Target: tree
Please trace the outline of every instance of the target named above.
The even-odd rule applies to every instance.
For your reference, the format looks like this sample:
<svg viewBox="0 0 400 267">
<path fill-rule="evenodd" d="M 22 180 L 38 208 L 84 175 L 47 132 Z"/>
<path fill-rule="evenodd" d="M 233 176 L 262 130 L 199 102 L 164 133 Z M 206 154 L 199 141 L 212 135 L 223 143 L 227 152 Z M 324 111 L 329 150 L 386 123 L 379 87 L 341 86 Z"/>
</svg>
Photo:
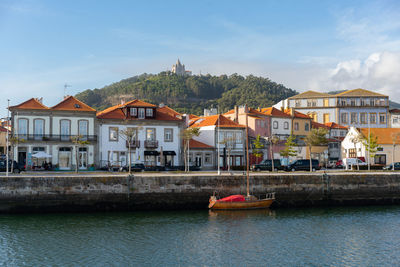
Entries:
<svg viewBox="0 0 400 267">
<path fill-rule="evenodd" d="M 220 143 L 220 144 L 224 144 L 228 154 L 227 156 L 228 158 L 228 171 L 230 171 L 230 159 L 231 151 L 233 147 L 233 145 L 235 141 L 234 137 L 227 137 L 225 138 Z"/>
<path fill-rule="evenodd" d="M 126 129 L 120 130 L 120 136 L 124 139 L 126 140 L 128 147 L 128 171 L 130 175 L 132 173 L 131 170 L 132 161 L 131 156 L 131 148 L 134 143 L 136 143 L 137 139 L 137 128 L 135 128 L 127 127 Z"/>
<path fill-rule="evenodd" d="M 289 163 L 289 157 L 293 157 L 297 156 L 297 152 L 295 148 L 293 148 L 297 146 L 298 145 L 294 142 L 295 138 L 292 134 L 287 138 L 287 139 L 285 143 L 285 149 L 284 149 L 280 151 L 280 155 L 287 158 L 287 163 Z"/>
<path fill-rule="evenodd" d="M 73 142 L 75 146 L 75 151 L 76 163 L 75 172 L 78 173 L 78 162 L 79 160 L 78 155 L 78 151 L 79 147 L 89 144 L 90 144 L 89 140 L 88 142 L 85 136 L 84 138 L 82 135 L 79 135 L 71 137 L 72 144 Z"/>
<path fill-rule="evenodd" d="M 392 170 L 394 170 L 395 166 L 395 149 L 396 145 L 400 142 L 400 133 L 397 133 L 393 132 L 391 136 L 392 138 L 393 144 L 392 161 Z"/>
<path fill-rule="evenodd" d="M 260 158 L 263 157 L 262 149 L 264 148 L 264 144 L 262 143 L 260 139 L 261 137 L 262 136 L 258 135 L 257 136 L 253 143 L 254 149 L 253 154 L 256 158 Z"/>
<path fill-rule="evenodd" d="M 193 137 L 194 136 L 199 136 L 200 134 L 200 128 L 194 127 L 192 128 L 188 128 L 184 129 L 181 133 L 181 137 L 184 141 L 184 148 L 185 168 L 185 172 L 188 172 L 189 170 L 189 149 L 190 149 L 189 145 L 190 141 Z"/>
<path fill-rule="evenodd" d="M 275 171 L 274 164 L 273 150 L 273 146 L 279 142 L 279 137 L 275 136 L 277 135 L 273 135 L 266 138 L 269 141 L 270 145 L 270 151 L 272 167 L 271 171 L 273 172 Z"/>
<path fill-rule="evenodd" d="M 368 160 L 368 170 L 370 170 L 370 158 L 374 157 L 379 147 L 378 143 L 378 138 L 372 134 L 370 133 L 368 137 L 362 139 L 362 142 L 366 149 L 369 155 Z"/>
<path fill-rule="evenodd" d="M 312 165 L 312 159 L 311 154 L 312 148 L 313 146 L 324 145 L 327 143 L 326 135 L 328 132 L 328 130 L 324 128 L 313 128 L 305 138 L 304 140 L 309 149 L 310 167 L 310 172 L 314 171 L 313 170 Z"/>
</svg>

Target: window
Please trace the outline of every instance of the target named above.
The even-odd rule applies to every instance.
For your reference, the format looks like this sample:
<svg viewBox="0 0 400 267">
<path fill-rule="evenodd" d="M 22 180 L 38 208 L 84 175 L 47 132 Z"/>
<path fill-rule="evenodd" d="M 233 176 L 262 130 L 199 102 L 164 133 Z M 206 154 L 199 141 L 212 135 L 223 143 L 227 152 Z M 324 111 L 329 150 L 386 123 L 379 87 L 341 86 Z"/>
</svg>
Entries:
<svg viewBox="0 0 400 267">
<path fill-rule="evenodd" d="M 86 120 L 79 120 L 78 123 L 78 135 L 83 136 L 81 137 L 86 137 L 88 134 L 88 121 Z"/>
<path fill-rule="evenodd" d="M 340 102 L 341 106 L 346 106 L 346 100 L 344 99 L 343 98 Z"/>
<path fill-rule="evenodd" d="M 345 132 L 344 131 L 340 131 L 340 136 L 343 136 L 341 137 L 345 136 Z"/>
<path fill-rule="evenodd" d="M 164 131 L 164 141 L 167 142 L 172 142 L 173 140 L 173 129 L 169 128 L 165 128 Z"/>
<path fill-rule="evenodd" d="M 289 129 L 289 123 L 288 122 L 284 122 L 284 129 Z"/>
<path fill-rule="evenodd" d="M 149 117 L 153 117 L 153 109 L 151 108 L 146 108 L 146 116 Z"/>
<path fill-rule="evenodd" d="M 274 129 L 278 129 L 278 122 L 276 121 L 273 122 L 273 127 Z"/>
<path fill-rule="evenodd" d="M 370 113 L 369 117 L 370 115 L 370 123 L 372 124 L 376 124 L 376 113 Z"/>
<path fill-rule="evenodd" d="M 371 98 L 370 101 L 370 106 L 375 106 L 375 99 Z"/>
<path fill-rule="evenodd" d="M 311 100 L 307 100 L 307 107 L 311 107 L 312 105 L 312 101 Z"/>
<path fill-rule="evenodd" d="M 205 153 L 205 155 L 204 160 L 205 164 L 210 165 L 212 164 L 212 154 L 210 153 Z"/>
<path fill-rule="evenodd" d="M 61 120 L 60 123 L 60 130 L 61 140 L 65 141 L 69 141 L 70 139 L 69 140 L 71 133 L 71 121 L 69 120 Z"/>
<path fill-rule="evenodd" d="M 329 113 L 324 113 L 323 116 L 323 122 L 326 123 L 330 122 L 330 118 Z"/>
<path fill-rule="evenodd" d="M 379 147 L 378 146 L 377 151 L 383 151 L 384 150 L 383 147 Z"/>
<path fill-rule="evenodd" d="M 367 122 L 367 114 L 365 113 L 361 113 L 360 116 L 360 120 L 361 124 L 366 124 Z"/>
<path fill-rule="evenodd" d="M 146 140 L 149 141 L 154 141 L 156 140 L 155 136 L 156 138 L 155 133 L 155 128 L 147 128 L 146 131 Z"/>
<path fill-rule="evenodd" d="M 324 101 L 324 107 L 328 107 L 329 105 L 329 98 L 325 98 Z"/>
<path fill-rule="evenodd" d="M 143 108 L 139 108 L 138 111 L 138 118 L 140 119 L 144 119 L 145 117 L 145 109 Z"/>
<path fill-rule="evenodd" d="M 309 123 L 305 123 L 305 131 L 309 131 L 310 128 Z"/>
<path fill-rule="evenodd" d="M 109 141 L 118 141 L 118 127 L 109 127 Z"/>
<path fill-rule="evenodd" d="M 300 123 L 296 122 L 294 124 L 294 130 L 298 131 L 299 129 L 299 124 Z"/>
<path fill-rule="evenodd" d="M 44 133 L 44 127 L 45 121 L 42 119 L 35 119 L 34 122 L 34 134 L 35 140 L 42 140 Z"/>
<path fill-rule="evenodd" d="M 350 103 L 351 101 L 351 106 L 356 106 L 356 99 L 351 99 L 351 100 Z"/>
<path fill-rule="evenodd" d="M 130 115 L 136 117 L 137 117 L 137 108 L 130 108 Z"/>
<path fill-rule="evenodd" d="M 348 123 L 348 113 L 342 113 L 341 116 L 341 123 L 346 124 Z"/>
<path fill-rule="evenodd" d="M 356 158 L 356 149 L 354 148 L 350 149 L 349 150 L 349 158 Z"/>
<path fill-rule="evenodd" d="M 354 124 L 352 123 L 357 123 L 358 122 L 357 118 L 358 120 L 358 114 L 353 112 L 351 114 L 351 123 Z"/>
<path fill-rule="evenodd" d="M 20 118 L 22 119 L 18 119 L 18 129 L 17 131 L 18 135 L 23 136 L 27 136 L 28 134 L 28 119 L 24 119 Z"/>
<path fill-rule="evenodd" d="M 398 122 L 398 117 L 393 117 L 392 123 L 395 124 L 399 123 Z"/>
<path fill-rule="evenodd" d="M 295 107 L 301 107 L 301 100 L 295 100 Z"/>
<path fill-rule="evenodd" d="M 384 113 L 380 113 L 379 116 L 379 120 L 380 124 L 385 124 L 386 122 L 386 114 Z"/>
<path fill-rule="evenodd" d="M 242 132 L 236 132 L 235 135 L 235 143 L 237 144 L 241 144 L 242 142 Z"/>
</svg>

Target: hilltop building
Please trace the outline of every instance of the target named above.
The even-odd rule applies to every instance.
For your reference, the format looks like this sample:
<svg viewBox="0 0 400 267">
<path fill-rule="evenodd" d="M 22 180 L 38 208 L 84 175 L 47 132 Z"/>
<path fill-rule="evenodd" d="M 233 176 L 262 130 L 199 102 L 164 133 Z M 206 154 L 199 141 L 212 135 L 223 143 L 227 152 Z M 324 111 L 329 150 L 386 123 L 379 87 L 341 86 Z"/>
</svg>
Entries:
<svg viewBox="0 0 400 267">
<path fill-rule="evenodd" d="M 180 61 L 178 58 L 176 65 L 175 63 L 172 67 L 172 72 L 178 75 L 190 75 L 188 76 L 192 75 L 192 72 L 190 71 L 185 70 L 185 66 L 183 63 L 182 65 Z"/>
</svg>

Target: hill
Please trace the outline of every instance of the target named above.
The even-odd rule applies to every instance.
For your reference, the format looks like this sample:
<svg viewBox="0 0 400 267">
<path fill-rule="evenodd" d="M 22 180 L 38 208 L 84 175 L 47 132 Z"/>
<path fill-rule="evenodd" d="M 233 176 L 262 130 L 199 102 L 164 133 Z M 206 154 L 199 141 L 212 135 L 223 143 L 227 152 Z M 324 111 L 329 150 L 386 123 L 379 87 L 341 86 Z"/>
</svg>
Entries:
<svg viewBox="0 0 400 267">
<path fill-rule="evenodd" d="M 125 79 L 99 89 L 89 89 L 77 94 L 76 97 L 99 111 L 116 104 L 120 103 L 122 99 L 129 100 L 137 98 L 155 104 L 164 103 L 182 113 L 190 113 L 202 115 L 204 108 L 220 106 L 221 111 L 226 111 L 237 105 L 247 104 L 253 107 L 264 107 L 269 106 L 283 99 L 298 94 L 295 90 L 290 89 L 280 84 L 273 82 L 267 78 L 257 77 L 250 75 L 246 77 L 237 74 L 216 76 L 207 75 L 195 76 L 181 76 L 168 72 L 162 72 L 158 74 L 144 74 Z"/>
</svg>

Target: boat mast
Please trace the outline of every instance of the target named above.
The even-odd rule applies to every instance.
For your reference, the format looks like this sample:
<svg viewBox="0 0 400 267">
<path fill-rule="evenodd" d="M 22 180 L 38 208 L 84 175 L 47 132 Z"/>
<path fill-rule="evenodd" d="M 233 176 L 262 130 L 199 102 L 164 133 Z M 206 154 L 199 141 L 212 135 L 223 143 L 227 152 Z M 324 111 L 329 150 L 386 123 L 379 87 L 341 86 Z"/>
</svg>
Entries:
<svg viewBox="0 0 400 267">
<path fill-rule="evenodd" d="M 246 120 L 246 127 L 245 131 L 246 139 L 246 168 L 247 186 L 247 196 L 250 196 L 249 191 L 249 161 L 248 144 L 248 119 L 247 106 L 246 104 L 244 110 L 245 108 Z"/>
</svg>

